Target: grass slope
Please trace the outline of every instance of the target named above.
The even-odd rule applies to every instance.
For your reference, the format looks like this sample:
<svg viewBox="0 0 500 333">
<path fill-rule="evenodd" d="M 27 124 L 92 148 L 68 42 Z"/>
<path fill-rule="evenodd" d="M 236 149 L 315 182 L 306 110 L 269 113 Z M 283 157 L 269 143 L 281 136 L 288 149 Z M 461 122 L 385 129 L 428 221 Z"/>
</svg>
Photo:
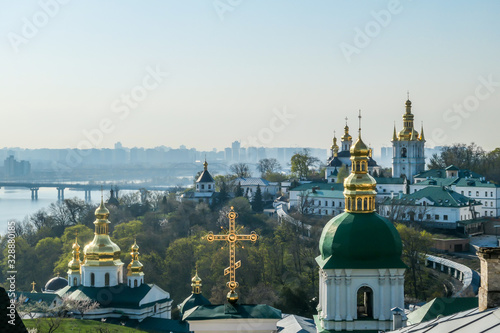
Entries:
<svg viewBox="0 0 500 333">
<path fill-rule="evenodd" d="M 84 320 L 66 318 L 62 320 L 60 325 L 54 333 L 73 332 L 85 333 L 89 332 L 118 333 L 138 333 L 146 331 L 139 330 L 118 325 L 109 324 L 96 321 L 92 320 Z M 28 319 L 23 320 L 24 324 L 28 329 L 37 327 L 37 320 L 38 320 L 40 324 L 39 328 L 38 333 L 48 332 L 49 328 L 47 321 L 44 317 L 39 319 Z"/>
</svg>

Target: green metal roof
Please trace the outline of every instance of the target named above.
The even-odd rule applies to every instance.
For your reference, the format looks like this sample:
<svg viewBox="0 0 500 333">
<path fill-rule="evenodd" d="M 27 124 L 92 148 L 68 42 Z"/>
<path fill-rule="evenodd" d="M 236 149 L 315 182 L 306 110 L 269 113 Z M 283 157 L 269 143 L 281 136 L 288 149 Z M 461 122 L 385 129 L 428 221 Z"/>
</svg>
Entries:
<svg viewBox="0 0 500 333">
<path fill-rule="evenodd" d="M 184 300 L 179 306 L 179 307 L 181 314 L 185 313 L 188 310 L 197 306 L 202 305 L 211 305 L 211 302 L 201 294 L 192 294 Z"/>
<path fill-rule="evenodd" d="M 344 196 L 343 191 L 337 190 L 306 190 L 305 193 L 309 198 L 319 197 L 321 198 L 342 199 L 344 199 Z"/>
<path fill-rule="evenodd" d="M 22 292 L 16 291 L 15 294 L 16 294 L 16 298 L 20 297 L 21 295 L 27 298 L 28 299 L 27 304 L 41 303 L 45 303 L 47 305 L 51 305 L 54 300 L 58 297 L 59 297 L 57 294 L 53 293 L 40 293 Z"/>
<path fill-rule="evenodd" d="M 200 305 L 185 312 L 182 319 L 186 321 L 195 320 L 231 319 L 242 319 L 246 318 L 261 319 L 281 319 L 282 315 L 281 311 L 268 305 L 262 304 L 255 305 L 241 304 L 237 304 L 233 305 L 229 304 L 225 304 L 221 305 Z"/>
<path fill-rule="evenodd" d="M 469 198 L 454 191 L 440 186 L 429 186 L 410 194 L 404 195 L 400 198 L 387 198 L 382 201 L 382 204 L 387 204 L 406 205 L 410 206 L 415 205 L 422 205 L 418 201 L 424 198 L 432 202 L 433 206 L 448 207 L 465 207 L 470 204 L 474 206 L 482 205 L 479 202 Z"/>
<path fill-rule="evenodd" d="M 310 190 L 314 187 L 316 187 L 320 190 L 332 190 L 343 191 L 344 189 L 343 183 L 336 183 L 316 182 L 310 182 L 312 183 L 308 183 L 300 185 L 292 189 L 291 191 L 303 191 Z"/>
<path fill-rule="evenodd" d="M 457 224 L 462 225 L 468 225 L 475 224 L 479 223 L 480 224 L 488 222 L 490 220 L 482 218 L 484 219 L 473 219 L 467 220 L 457 221 Z"/>
<path fill-rule="evenodd" d="M 413 177 L 415 178 L 445 178 L 446 176 L 446 169 L 431 169 L 422 172 Z M 475 172 L 469 170 L 463 169 L 459 170 L 458 171 L 458 177 L 464 178 L 468 178 L 470 177 L 475 178 L 479 178 L 483 177 L 479 174 Z"/>
<path fill-rule="evenodd" d="M 86 287 L 82 286 L 74 287 L 66 287 L 57 292 L 60 296 L 67 294 L 76 299 L 86 297 L 98 302 L 101 308 L 127 308 L 138 309 L 154 305 L 156 303 L 165 302 L 171 300 L 170 298 L 161 299 L 154 302 L 139 305 L 140 302 L 152 288 L 153 284 L 143 284 L 137 287 L 132 288 L 127 286 L 126 284 L 121 284 L 111 287 Z"/>
<path fill-rule="evenodd" d="M 399 185 L 404 184 L 404 179 L 402 178 L 398 178 L 380 177 L 374 177 L 374 178 L 376 181 L 377 185 L 380 184 L 394 184 Z"/>
<path fill-rule="evenodd" d="M 358 213 L 344 212 L 331 219 L 324 227 L 320 240 L 319 246 L 321 255 L 316 258 L 317 263 L 324 269 L 343 268 L 407 268 L 401 259 L 402 249 L 401 239 L 396 229 L 390 221 L 376 213 Z"/>
<path fill-rule="evenodd" d="M 411 325 L 432 320 L 440 316 L 446 316 L 478 307 L 478 297 L 463 297 L 461 298 L 435 298 L 418 309 L 408 314 L 408 325 Z"/>
</svg>

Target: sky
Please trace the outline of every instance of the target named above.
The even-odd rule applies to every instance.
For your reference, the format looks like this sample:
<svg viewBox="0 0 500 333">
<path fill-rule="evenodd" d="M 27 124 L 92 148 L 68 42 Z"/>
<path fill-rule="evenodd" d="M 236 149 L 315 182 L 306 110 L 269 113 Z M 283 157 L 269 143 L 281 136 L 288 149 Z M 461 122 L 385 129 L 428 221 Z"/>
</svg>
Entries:
<svg viewBox="0 0 500 333">
<path fill-rule="evenodd" d="M 357 137 L 358 113 L 361 109 L 363 139 L 373 147 L 390 146 L 394 125 L 400 130 L 408 90 L 418 132 L 423 122 L 428 147 L 473 141 L 488 151 L 500 146 L 498 138 L 500 94 L 500 1 L 299 1 L 295 0 L 97 1 L 46 0 L 32 1 L 0 0 L 0 147 L 51 148 L 107 148 L 119 141 L 126 147 L 186 146 L 203 150 L 222 149 L 238 139 L 244 146 L 329 148 L 334 132 L 341 137 L 347 116 L 352 136 Z"/>
</svg>

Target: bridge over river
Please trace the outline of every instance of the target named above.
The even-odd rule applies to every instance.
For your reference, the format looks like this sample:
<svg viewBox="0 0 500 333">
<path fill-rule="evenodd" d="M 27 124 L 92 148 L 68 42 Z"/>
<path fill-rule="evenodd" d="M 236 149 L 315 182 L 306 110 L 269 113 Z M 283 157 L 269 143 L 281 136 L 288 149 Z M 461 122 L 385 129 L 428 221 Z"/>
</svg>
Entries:
<svg viewBox="0 0 500 333">
<path fill-rule="evenodd" d="M 31 200 L 38 200 L 38 190 L 41 188 L 53 188 L 57 189 L 58 200 L 64 200 L 64 190 L 68 189 L 85 191 L 85 200 L 90 201 L 91 199 L 91 191 L 94 191 L 110 187 L 117 190 L 139 190 L 144 189 L 150 191 L 171 191 L 175 186 L 168 186 L 156 185 L 149 183 L 102 183 L 68 182 L 16 182 L 0 181 L 0 186 L 5 188 L 9 187 L 16 188 L 28 188 L 31 192 Z"/>
</svg>

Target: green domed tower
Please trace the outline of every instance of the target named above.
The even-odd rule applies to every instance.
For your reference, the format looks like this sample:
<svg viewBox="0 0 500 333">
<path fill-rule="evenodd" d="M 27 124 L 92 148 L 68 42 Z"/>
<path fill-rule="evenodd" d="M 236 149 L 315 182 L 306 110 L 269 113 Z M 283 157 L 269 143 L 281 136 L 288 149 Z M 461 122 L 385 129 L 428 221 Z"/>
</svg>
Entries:
<svg viewBox="0 0 500 333">
<path fill-rule="evenodd" d="M 368 161 L 372 151 L 362 141 L 360 128 L 357 142 L 350 148 L 352 165 L 351 175 L 344 180 L 345 212 L 334 217 L 325 225 L 319 242 L 320 255 L 316 259 L 320 269 L 319 297 L 318 314 L 315 318 L 318 332 L 389 330 L 392 326 L 391 309 L 397 307 L 404 308 L 404 273 L 406 266 L 401 260 L 402 248 L 401 239 L 396 229 L 390 221 L 375 212 L 376 181 L 368 173 Z"/>
</svg>

